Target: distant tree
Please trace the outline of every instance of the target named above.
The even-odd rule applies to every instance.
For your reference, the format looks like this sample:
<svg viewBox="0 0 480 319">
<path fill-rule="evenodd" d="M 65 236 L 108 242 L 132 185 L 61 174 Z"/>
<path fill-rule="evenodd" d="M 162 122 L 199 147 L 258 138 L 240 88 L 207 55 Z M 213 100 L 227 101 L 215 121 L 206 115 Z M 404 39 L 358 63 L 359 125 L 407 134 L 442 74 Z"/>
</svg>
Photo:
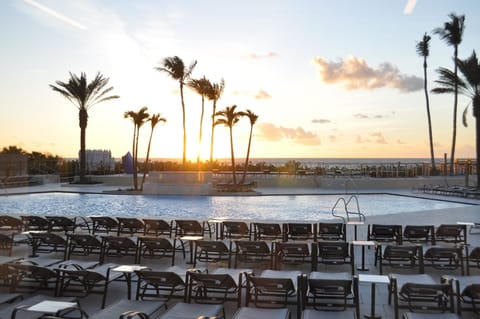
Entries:
<svg viewBox="0 0 480 319">
<path fill-rule="evenodd" d="M 199 128 L 199 147 L 197 153 L 197 164 L 200 164 L 200 152 L 202 141 L 203 126 L 204 110 L 204 104 L 205 98 L 208 94 L 212 85 L 208 79 L 204 75 L 202 78 L 196 79 L 192 79 L 188 82 L 188 86 L 192 88 L 195 92 L 201 96 L 201 112 Z"/>
<path fill-rule="evenodd" d="M 124 118 L 130 118 L 134 124 L 133 144 L 132 148 L 133 156 L 133 178 L 134 190 L 138 190 L 138 155 L 139 135 L 140 129 L 143 124 L 147 121 L 150 115 L 147 111 L 148 107 L 144 106 L 137 112 L 132 111 L 128 111 L 124 113 Z"/>
<path fill-rule="evenodd" d="M 258 119 L 258 115 L 252 112 L 251 110 L 247 109 L 243 114 L 243 116 L 249 117 L 248 118 L 250 122 L 250 131 L 248 144 L 247 153 L 245 161 L 244 171 L 242 179 L 241 184 L 245 183 L 246 176 L 248 168 L 249 158 L 250 154 L 251 144 L 253 132 L 253 127 L 256 122 Z"/>
<path fill-rule="evenodd" d="M 87 80 L 86 74 L 82 72 L 80 77 L 70 72 L 70 79 L 66 82 L 56 81 L 56 85 L 50 85 L 51 88 L 65 97 L 77 107 L 79 111 L 79 124 L 81 132 L 80 137 L 80 183 L 85 182 L 86 168 L 86 130 L 88 119 L 88 112 L 90 108 L 99 103 L 110 100 L 119 98 L 119 95 L 108 95 L 113 89 L 113 87 L 106 87 L 110 78 L 105 78 L 99 71 L 92 81 L 88 83 Z"/>
<path fill-rule="evenodd" d="M 27 154 L 27 152 L 23 150 L 23 149 L 16 146 L 10 146 L 6 147 L 3 147 L 2 151 L 0 153 L 9 154 Z"/>
<path fill-rule="evenodd" d="M 151 130 L 148 145 L 146 158 L 144 166 L 144 170 L 140 189 L 143 190 L 143 186 L 145 181 L 147 172 L 148 170 L 149 158 L 153 133 L 156 126 L 159 122 L 164 122 L 168 121 L 165 118 L 161 117 L 160 113 L 156 113 L 158 114 L 154 114 L 148 119 L 150 122 L 151 126 Z"/>
<path fill-rule="evenodd" d="M 438 34 L 442 40 L 443 40 L 450 46 L 454 47 L 454 73 L 456 77 L 458 74 L 458 68 L 457 64 L 458 56 L 458 47 L 462 41 L 463 34 L 464 30 L 464 26 L 465 16 L 463 15 L 458 16 L 453 13 L 449 13 L 450 22 L 445 22 L 443 27 L 438 28 L 434 29 L 434 33 Z M 457 119 L 458 97 L 458 86 L 459 85 L 455 84 L 454 91 L 454 99 L 453 122 L 452 142 L 450 162 L 450 174 L 454 174 L 454 165 L 455 153 L 456 141 Z M 434 93 L 440 93 L 433 90 Z"/>
<path fill-rule="evenodd" d="M 476 158 L 477 180 L 477 187 L 480 188 L 480 125 L 479 121 L 480 113 L 480 65 L 477 57 L 475 51 L 473 51 L 472 55 L 465 60 L 457 59 L 456 63 L 463 77 L 462 78 L 458 77 L 454 72 L 446 68 L 440 68 L 436 71 L 439 73 L 439 80 L 435 81 L 440 87 L 435 88 L 436 93 L 453 93 L 457 92 L 472 99 L 471 100 L 473 112 L 473 114 L 476 120 Z M 463 124 L 467 125 L 465 117 L 464 119 Z"/>
<path fill-rule="evenodd" d="M 193 61 L 187 68 L 182 59 L 177 56 L 170 57 L 164 58 L 162 62 L 160 67 L 156 67 L 155 69 L 161 72 L 165 72 L 170 75 L 171 78 L 179 82 L 182 110 L 183 136 L 183 155 L 182 162 L 184 166 L 186 163 L 187 135 L 186 128 L 186 115 L 184 99 L 183 89 L 186 82 L 190 77 L 198 61 Z"/>
<path fill-rule="evenodd" d="M 212 121 L 211 133 L 210 152 L 210 164 L 214 163 L 213 162 L 214 139 L 215 123 L 216 104 L 222 95 L 225 87 L 225 84 L 224 79 L 221 79 L 220 83 L 212 83 L 209 89 L 208 95 L 208 99 L 212 101 L 213 102 L 211 119 Z"/>
<path fill-rule="evenodd" d="M 427 116 L 429 137 L 430 149 L 430 153 L 432 169 L 433 171 L 437 171 L 436 170 L 434 151 L 434 146 L 433 139 L 432 126 L 430 109 L 429 100 L 427 74 L 427 59 L 429 55 L 429 42 L 431 38 L 426 32 L 421 41 L 417 42 L 416 49 L 417 53 L 423 58 L 424 80 L 424 89 L 426 104 Z"/>
<path fill-rule="evenodd" d="M 235 112 L 237 105 L 231 105 L 233 106 L 227 107 L 223 110 L 216 112 L 215 115 L 216 118 L 215 125 L 219 125 L 221 124 L 229 128 L 230 137 L 231 155 L 232 174 L 233 180 L 233 184 L 236 185 L 235 157 L 234 155 L 233 134 L 233 127 L 240 119 L 244 112 Z"/>
</svg>

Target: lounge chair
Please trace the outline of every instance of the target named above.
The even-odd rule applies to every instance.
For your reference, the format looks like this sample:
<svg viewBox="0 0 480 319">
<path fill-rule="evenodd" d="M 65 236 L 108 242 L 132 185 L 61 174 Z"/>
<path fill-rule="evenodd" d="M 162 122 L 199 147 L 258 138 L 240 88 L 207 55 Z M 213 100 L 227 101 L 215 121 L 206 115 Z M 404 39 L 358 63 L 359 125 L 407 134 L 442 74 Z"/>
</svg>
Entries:
<svg viewBox="0 0 480 319">
<path fill-rule="evenodd" d="M 404 227 L 403 241 L 419 244 L 423 244 L 425 245 L 429 244 L 435 245 L 435 234 L 433 225 L 408 225 Z"/>
<path fill-rule="evenodd" d="M 23 229 L 23 223 L 21 219 L 13 216 L 7 215 L 0 215 L 0 231 L 5 232 L 9 232 L 20 233 Z"/>
<path fill-rule="evenodd" d="M 156 236 L 162 235 L 166 235 L 169 237 L 173 236 L 172 235 L 173 227 L 173 221 L 168 222 L 162 219 L 145 219 L 144 217 L 143 221 L 144 225 L 144 235 L 149 235 L 153 233 Z"/>
<path fill-rule="evenodd" d="M 288 223 L 284 225 L 285 241 L 292 240 L 300 240 L 305 241 L 310 240 L 317 241 L 317 224 L 305 223 Z"/>
<path fill-rule="evenodd" d="M 423 273 L 424 271 L 422 261 L 423 251 L 422 246 L 416 245 L 381 245 L 377 246 L 375 260 L 375 265 L 379 264 L 380 274 L 384 274 L 384 267 L 407 269 L 412 269 L 418 266 L 418 273 Z"/>
<path fill-rule="evenodd" d="M 297 265 L 307 263 L 312 264 L 313 260 L 316 256 L 311 254 L 311 246 L 306 242 L 279 242 L 275 243 L 274 252 L 275 250 L 274 269 L 281 269 L 282 265 L 291 264 Z"/>
<path fill-rule="evenodd" d="M 26 216 L 21 216 L 25 231 L 48 231 L 49 225 L 49 223 L 47 219 L 41 216 L 31 215 L 24 215 Z"/>
<path fill-rule="evenodd" d="M 346 225 L 343 223 L 319 223 L 318 226 L 318 230 L 317 239 L 321 241 L 346 241 Z"/>
<path fill-rule="evenodd" d="M 423 311 L 429 311 L 437 313 L 443 313 L 449 311 L 453 313 L 454 306 L 451 282 L 445 283 L 440 283 L 433 279 L 432 276 L 426 274 L 408 275 L 390 274 L 389 295 L 389 303 L 390 305 L 393 297 L 395 319 L 399 319 L 399 307 L 406 307 L 410 312 Z"/>
<path fill-rule="evenodd" d="M 402 244 L 402 225 L 395 225 L 373 224 L 368 224 L 368 231 L 367 240 L 385 243 L 391 243 Z"/>
<path fill-rule="evenodd" d="M 161 271 L 159 270 L 143 269 L 135 272 L 138 278 L 136 293 L 136 300 L 152 300 L 169 301 L 174 298 L 179 299 L 186 303 L 187 299 L 187 296 L 188 273 L 186 269 L 182 269 L 174 266 Z"/>
<path fill-rule="evenodd" d="M 32 252 L 31 256 L 37 257 L 39 253 L 63 253 L 63 259 L 65 260 L 67 256 L 67 239 L 61 236 L 54 233 L 46 232 L 30 232 L 28 236 L 30 240 L 30 244 L 32 247 Z"/>
<path fill-rule="evenodd" d="M 353 249 L 353 245 L 343 241 L 320 241 L 316 243 L 312 243 L 312 253 L 315 257 L 312 263 L 312 271 L 318 271 L 318 264 L 331 265 L 349 265 L 353 276 L 354 272 L 354 257 L 352 253 Z"/>
<path fill-rule="evenodd" d="M 245 222 L 237 221 L 223 221 L 222 224 L 223 229 L 222 229 L 220 238 L 223 239 L 228 239 L 232 240 L 239 239 L 251 239 L 251 234 L 250 230 L 248 226 Z"/>
<path fill-rule="evenodd" d="M 49 224 L 48 227 L 48 231 L 51 232 L 57 232 L 62 231 L 66 234 L 70 232 L 75 232 L 75 228 L 77 227 L 76 221 L 76 217 L 70 218 L 63 216 L 45 216 Z"/>
<path fill-rule="evenodd" d="M 115 218 L 107 216 L 90 216 L 89 218 L 91 219 L 92 223 L 92 234 L 94 235 L 99 232 L 104 232 L 108 234 L 113 231 L 117 231 L 118 229 L 118 222 Z"/>
<path fill-rule="evenodd" d="M 0 249 L 1 251 L 5 251 L 8 256 L 11 256 L 12 254 L 13 247 L 15 243 L 14 238 L 14 234 L 9 235 L 1 233 L 0 234 Z"/>
<path fill-rule="evenodd" d="M 288 308 L 269 309 L 261 308 L 240 307 L 234 312 L 232 319 L 250 319 L 254 318 L 271 319 L 288 319 L 292 317 Z"/>
<path fill-rule="evenodd" d="M 132 238 L 135 234 L 139 234 L 144 233 L 145 226 L 143 221 L 137 218 L 123 217 L 117 217 L 118 224 L 117 235 L 118 236 L 120 236 L 120 234 L 129 234 Z"/>
<path fill-rule="evenodd" d="M 464 257 L 464 246 L 460 244 L 461 245 L 447 246 L 431 246 L 423 248 L 424 252 L 422 261 L 423 267 L 431 267 L 436 269 L 445 270 L 451 270 L 460 269 L 463 276 L 465 274 L 463 261 Z"/>
<path fill-rule="evenodd" d="M 182 251 L 185 260 L 185 250 L 183 242 L 180 240 L 158 237 L 143 236 L 138 238 L 138 242 L 136 263 L 140 264 L 142 258 L 162 258 L 164 257 L 171 258 L 171 266 L 174 266 L 175 262 L 176 252 L 178 250 Z"/>
<path fill-rule="evenodd" d="M 223 305 L 209 304 L 192 304 L 181 302 L 177 303 L 158 318 L 159 319 L 181 319 L 204 318 L 221 318 L 225 319 L 223 316 L 224 308 L 223 310 Z"/>
<path fill-rule="evenodd" d="M 265 240 L 269 241 L 276 240 L 282 240 L 283 238 L 282 228 L 281 228 L 280 224 L 276 223 L 254 223 L 254 240 Z"/>
<path fill-rule="evenodd" d="M 141 319 L 142 318 L 156 318 L 160 314 L 166 309 L 166 304 L 162 302 L 156 301 L 149 301 L 127 300 L 123 300 L 110 305 L 99 311 L 89 316 L 89 319 L 112 319 L 127 318 L 131 318 L 135 315 L 139 315 Z"/>
<path fill-rule="evenodd" d="M 480 276 L 475 276 L 453 276 L 455 277 L 445 276 L 441 278 L 446 282 L 451 280 L 453 283 L 453 292 L 456 298 L 457 304 L 457 312 L 460 316 L 463 311 L 473 311 L 478 318 L 480 315 Z"/>
<path fill-rule="evenodd" d="M 125 276 L 124 273 L 113 271 L 111 270 L 119 265 L 114 264 L 103 264 L 103 265 L 90 269 L 66 269 L 58 268 L 54 270 L 58 273 L 59 280 L 58 285 L 57 292 L 59 296 L 71 295 L 78 296 L 86 296 L 93 293 L 97 293 L 102 295 L 101 309 L 105 308 L 107 298 L 108 286 L 114 281 L 125 280 Z"/>
<path fill-rule="evenodd" d="M 300 288 L 301 272 L 299 271 L 290 271 L 264 270 L 258 276 L 251 274 L 247 274 L 247 287 L 246 302 L 245 304 L 247 307 L 251 304 L 258 308 L 285 308 L 289 305 L 295 305 L 298 314 L 300 310 Z"/>
<path fill-rule="evenodd" d="M 435 232 L 435 240 L 443 242 L 459 244 L 462 243 L 466 245 L 467 243 L 467 229 L 466 225 L 456 224 L 442 224 L 438 226 Z"/>
<path fill-rule="evenodd" d="M 175 220 L 175 237 L 190 236 L 200 236 L 204 237 L 206 233 L 211 237 L 212 231 L 210 225 L 207 221 L 200 222 L 196 220 Z"/>
<path fill-rule="evenodd" d="M 68 248 L 67 259 L 69 259 L 73 256 L 88 256 L 94 254 L 99 256 L 98 259 L 100 262 L 102 254 L 102 241 L 94 235 L 86 234 L 68 234 Z"/>
<path fill-rule="evenodd" d="M 228 267 L 231 267 L 232 252 L 223 241 L 205 240 L 199 240 L 195 242 L 194 255 L 193 266 L 195 269 L 197 262 L 208 263 L 207 264 L 213 263 L 226 262 Z"/>
<path fill-rule="evenodd" d="M 266 263 L 268 266 L 265 268 L 273 268 L 274 258 L 274 252 L 271 244 L 264 241 L 249 241 L 235 240 L 235 257 L 234 268 L 238 268 L 237 267 L 239 263 L 245 263 L 250 265 L 255 264 L 262 263 Z"/>
<path fill-rule="evenodd" d="M 105 263 L 105 257 L 110 257 L 112 256 L 117 257 L 132 257 L 134 263 L 137 259 L 137 245 L 136 241 L 132 238 L 119 236 L 102 236 L 102 252 L 100 258 L 100 263 Z"/>
<path fill-rule="evenodd" d="M 323 318 L 327 319 L 332 318 L 351 319 L 360 318 L 358 283 L 358 277 L 352 275 L 348 272 L 332 273 L 328 272 L 312 272 L 308 275 L 303 275 L 300 282 L 301 288 L 301 302 L 302 318 L 305 319 Z"/>
</svg>

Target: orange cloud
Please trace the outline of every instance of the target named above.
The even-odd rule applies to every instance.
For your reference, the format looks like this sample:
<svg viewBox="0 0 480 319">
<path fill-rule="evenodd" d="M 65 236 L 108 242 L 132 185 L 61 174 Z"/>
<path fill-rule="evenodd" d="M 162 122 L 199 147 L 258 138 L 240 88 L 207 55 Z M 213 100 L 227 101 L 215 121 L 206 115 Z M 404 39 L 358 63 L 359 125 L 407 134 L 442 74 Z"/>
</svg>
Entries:
<svg viewBox="0 0 480 319">
<path fill-rule="evenodd" d="M 387 87 L 400 90 L 402 92 L 411 92 L 423 89 L 423 80 L 417 76 L 402 74 L 397 67 L 389 63 L 382 63 L 379 67 L 375 68 L 369 66 L 365 60 L 353 56 L 339 61 L 330 61 L 321 57 L 313 57 L 312 62 L 316 67 L 321 81 L 327 84 L 342 84 L 346 90 L 372 90 L 380 88 Z"/>
<path fill-rule="evenodd" d="M 303 145 L 321 145 L 321 141 L 319 137 L 315 134 L 311 132 L 307 131 L 300 127 L 294 128 L 278 127 L 274 124 L 270 123 L 261 123 L 257 126 L 259 133 L 259 137 L 265 140 L 270 141 L 274 141 L 289 140 L 295 143 Z"/>
<path fill-rule="evenodd" d="M 264 54 L 250 53 L 246 56 L 251 59 L 269 58 L 278 56 L 279 55 L 275 52 L 268 52 Z"/>
<path fill-rule="evenodd" d="M 267 92 L 264 90 L 260 89 L 254 96 L 255 99 L 270 99 L 271 97 L 271 95 Z"/>
</svg>

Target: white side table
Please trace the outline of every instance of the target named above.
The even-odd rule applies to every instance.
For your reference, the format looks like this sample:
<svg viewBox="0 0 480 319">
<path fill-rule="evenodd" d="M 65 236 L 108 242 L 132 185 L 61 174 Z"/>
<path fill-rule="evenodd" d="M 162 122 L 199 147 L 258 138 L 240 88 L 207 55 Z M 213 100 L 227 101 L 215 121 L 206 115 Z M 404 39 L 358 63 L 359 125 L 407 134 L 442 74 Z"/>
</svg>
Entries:
<svg viewBox="0 0 480 319">
<path fill-rule="evenodd" d="M 370 319 L 380 319 L 381 317 L 382 316 L 376 314 L 375 311 L 375 295 L 376 285 L 377 283 L 384 284 L 389 284 L 390 281 L 388 276 L 384 275 L 376 275 L 360 274 L 359 277 L 359 282 L 362 282 L 371 283 L 371 311 L 370 315 L 365 315 L 365 318 Z"/>
</svg>

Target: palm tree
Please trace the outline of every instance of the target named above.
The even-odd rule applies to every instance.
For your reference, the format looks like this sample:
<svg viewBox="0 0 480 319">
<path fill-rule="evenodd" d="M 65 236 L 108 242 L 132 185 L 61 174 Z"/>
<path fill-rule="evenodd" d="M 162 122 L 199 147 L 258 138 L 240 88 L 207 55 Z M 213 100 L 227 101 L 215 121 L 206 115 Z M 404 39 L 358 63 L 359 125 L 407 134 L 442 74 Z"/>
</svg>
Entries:
<svg viewBox="0 0 480 319">
<path fill-rule="evenodd" d="M 225 87 L 225 83 L 223 77 L 220 82 L 221 83 L 213 83 L 209 89 L 209 92 L 207 96 L 210 101 L 211 99 L 213 103 L 212 114 L 211 140 L 210 145 L 210 163 L 212 166 L 213 160 L 214 139 L 215 121 L 216 105 L 218 101 L 223 93 Z"/>
<path fill-rule="evenodd" d="M 70 77 L 68 82 L 55 81 L 56 85 L 49 85 L 53 90 L 61 94 L 76 106 L 79 111 L 79 124 L 81 132 L 80 137 L 80 183 L 86 182 L 85 176 L 86 174 L 86 130 L 88 119 L 88 112 L 91 107 L 98 103 L 118 98 L 118 95 L 108 95 L 113 89 L 113 87 L 106 87 L 108 83 L 109 79 L 104 77 L 99 71 L 93 80 L 88 84 L 86 74 L 82 72 L 80 77 L 70 72 Z"/>
<path fill-rule="evenodd" d="M 233 106 L 227 107 L 223 110 L 219 111 L 215 113 L 215 117 L 220 117 L 215 120 L 215 125 L 223 124 L 225 126 L 229 128 L 230 137 L 231 153 L 231 162 L 232 168 L 233 184 L 236 185 L 235 159 L 234 155 L 233 136 L 233 127 L 240 119 L 244 112 L 236 112 L 235 110 L 237 106 L 235 105 L 231 105 Z"/>
<path fill-rule="evenodd" d="M 182 110 L 183 136 L 183 155 L 182 162 L 184 166 L 186 163 L 187 134 L 186 131 L 186 118 L 184 98 L 183 92 L 183 88 L 187 80 L 190 78 L 191 74 L 197 63 L 195 59 L 187 68 L 182 59 L 177 56 L 170 57 L 164 58 L 162 62 L 160 67 L 156 67 L 155 69 L 161 72 L 165 72 L 170 75 L 171 78 L 179 82 Z"/>
<path fill-rule="evenodd" d="M 208 79 L 204 76 L 202 78 L 198 79 L 193 79 L 188 82 L 189 87 L 190 87 L 198 93 L 201 97 L 202 104 L 201 107 L 201 112 L 199 128 L 199 146 L 197 154 L 197 165 L 200 164 L 200 147 L 202 143 L 203 124 L 204 112 L 204 104 L 205 98 L 209 92 L 212 85 Z"/>
<path fill-rule="evenodd" d="M 472 99 L 473 116 L 476 118 L 476 157 L 477 179 L 477 188 L 480 188 L 480 125 L 479 121 L 480 113 L 480 65 L 474 50 L 472 55 L 465 60 L 457 59 L 456 64 L 464 78 L 459 78 L 455 73 L 448 69 L 444 68 L 440 68 L 436 71 L 439 73 L 439 78 L 436 82 L 442 86 L 434 89 L 437 93 L 455 93 L 457 89 L 459 93 Z"/>
<path fill-rule="evenodd" d="M 132 148 L 133 156 L 133 178 L 134 190 L 138 190 L 138 154 L 139 136 L 139 132 L 141 127 L 148 119 L 150 115 L 147 111 L 148 107 L 144 106 L 138 112 L 130 111 L 126 111 L 124 114 L 124 118 L 131 118 L 134 125 L 133 144 Z"/>
<path fill-rule="evenodd" d="M 457 78 L 458 73 L 457 69 L 458 51 L 458 47 L 462 40 L 464 28 L 465 15 L 458 16 L 453 13 L 450 13 L 449 16 L 451 20 L 449 22 L 445 22 L 443 28 L 436 28 L 433 33 L 439 34 L 440 38 L 446 42 L 450 46 L 454 46 L 454 73 Z M 450 164 L 450 174 L 453 174 L 456 142 L 457 118 L 458 96 L 458 85 L 455 83 L 454 94 L 453 126 L 452 138 L 452 142 Z"/>
<path fill-rule="evenodd" d="M 427 83 L 428 83 L 427 78 L 427 58 L 429 55 L 429 42 L 432 38 L 426 33 L 425 33 L 422 40 L 417 43 L 416 48 L 417 53 L 424 59 L 423 67 L 424 71 L 424 90 L 426 102 L 427 115 L 429 136 L 430 147 L 430 151 L 432 170 L 436 171 L 434 151 L 434 147 L 433 138 L 431 117 L 428 92 Z"/>
<path fill-rule="evenodd" d="M 143 175 L 141 184 L 140 189 L 143 190 L 143 187 L 148 169 L 149 158 L 151 146 L 151 143 L 153 135 L 154 129 L 159 122 L 167 122 L 166 118 L 161 117 L 161 113 L 156 113 L 158 114 L 154 114 L 148 119 L 150 122 L 151 126 L 151 130 L 148 145 L 146 158 L 145 162 Z"/>
<path fill-rule="evenodd" d="M 258 115 L 252 112 L 251 110 L 247 109 L 243 114 L 243 116 L 249 117 L 248 118 L 250 122 L 250 131 L 248 144 L 247 153 L 245 161 L 245 164 L 244 171 L 241 184 L 245 183 L 246 176 L 248 168 L 249 159 L 250 153 L 251 143 L 253 132 L 253 127 L 256 122 L 258 119 Z"/>
</svg>

